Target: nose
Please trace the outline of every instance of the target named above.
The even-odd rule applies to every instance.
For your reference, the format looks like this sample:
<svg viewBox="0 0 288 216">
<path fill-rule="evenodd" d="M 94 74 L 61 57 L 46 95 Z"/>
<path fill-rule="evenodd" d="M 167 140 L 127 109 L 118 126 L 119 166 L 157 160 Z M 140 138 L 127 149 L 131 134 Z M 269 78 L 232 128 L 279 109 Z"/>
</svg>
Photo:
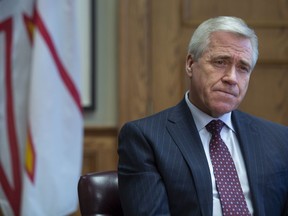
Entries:
<svg viewBox="0 0 288 216">
<path fill-rule="evenodd" d="M 235 66 L 231 66 L 230 68 L 226 68 L 228 69 L 226 70 L 224 75 L 222 79 L 225 83 L 232 85 L 236 85 L 237 83 L 237 70 Z"/>
</svg>

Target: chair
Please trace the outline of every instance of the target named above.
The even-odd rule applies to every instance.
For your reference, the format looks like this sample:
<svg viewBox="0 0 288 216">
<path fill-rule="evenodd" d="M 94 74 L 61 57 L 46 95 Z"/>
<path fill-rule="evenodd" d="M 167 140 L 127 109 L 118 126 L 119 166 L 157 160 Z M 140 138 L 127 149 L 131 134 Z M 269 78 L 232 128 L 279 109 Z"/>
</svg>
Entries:
<svg viewBox="0 0 288 216">
<path fill-rule="evenodd" d="M 118 189 L 118 178 L 117 171 L 108 171 L 102 172 L 89 173 L 81 176 L 78 183 L 78 194 L 80 209 L 82 216 L 111 215 L 115 215 L 119 216 L 123 215 L 119 196 Z"/>
</svg>

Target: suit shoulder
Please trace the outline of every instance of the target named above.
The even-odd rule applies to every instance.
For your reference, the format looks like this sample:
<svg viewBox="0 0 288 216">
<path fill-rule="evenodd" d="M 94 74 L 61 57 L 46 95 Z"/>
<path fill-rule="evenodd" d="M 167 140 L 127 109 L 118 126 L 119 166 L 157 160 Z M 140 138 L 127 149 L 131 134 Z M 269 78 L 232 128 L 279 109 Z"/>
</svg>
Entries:
<svg viewBox="0 0 288 216">
<path fill-rule="evenodd" d="M 174 107 L 170 107 L 154 114 L 149 115 L 145 117 L 133 120 L 125 123 L 125 125 L 144 125 L 158 122 L 158 123 L 162 122 L 162 123 L 168 119 L 169 114 L 173 111 Z"/>
<path fill-rule="evenodd" d="M 186 103 L 185 99 L 182 99 L 177 105 L 167 108 L 161 111 L 151 115 L 135 120 L 125 123 L 128 124 L 134 124 L 139 125 L 143 124 L 152 123 L 158 122 L 162 124 L 169 119 L 170 120 L 172 121 L 177 120 L 182 120 L 182 119 L 187 117 L 187 116 L 191 115 L 190 111 Z"/>
</svg>

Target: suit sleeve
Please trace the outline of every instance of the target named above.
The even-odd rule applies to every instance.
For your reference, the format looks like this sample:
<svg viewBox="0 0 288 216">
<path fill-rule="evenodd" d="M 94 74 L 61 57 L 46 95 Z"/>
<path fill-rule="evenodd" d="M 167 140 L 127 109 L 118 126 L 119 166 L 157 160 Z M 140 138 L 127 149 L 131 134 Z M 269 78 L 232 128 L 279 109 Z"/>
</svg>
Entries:
<svg viewBox="0 0 288 216">
<path fill-rule="evenodd" d="M 168 200 L 164 184 L 157 169 L 153 152 L 153 148 L 151 144 L 152 141 L 145 137 L 142 130 L 133 123 L 127 123 L 121 130 L 119 136 L 119 144 L 118 148 L 119 160 L 118 167 L 119 189 L 121 202 L 124 213 L 124 215 L 138 216 L 143 215 L 170 215 L 169 210 Z"/>
</svg>

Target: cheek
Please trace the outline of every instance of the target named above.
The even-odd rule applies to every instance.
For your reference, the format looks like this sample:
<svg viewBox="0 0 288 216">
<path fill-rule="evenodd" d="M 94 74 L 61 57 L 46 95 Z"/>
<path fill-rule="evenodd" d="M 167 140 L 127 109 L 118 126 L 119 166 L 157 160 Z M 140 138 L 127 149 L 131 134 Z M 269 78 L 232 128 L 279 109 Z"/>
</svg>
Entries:
<svg viewBox="0 0 288 216">
<path fill-rule="evenodd" d="M 211 89 L 221 78 L 221 74 L 219 73 L 213 73 L 210 68 L 204 67 L 196 67 L 194 68 L 193 69 L 193 73 L 191 79 L 191 83 L 193 87 L 202 99 L 206 98 L 206 99 L 210 97 Z"/>
<path fill-rule="evenodd" d="M 193 85 L 195 86 L 197 91 L 200 95 L 201 95 L 205 94 L 204 95 L 209 93 L 209 90 L 211 85 L 208 78 L 207 78 L 203 76 L 197 76 L 199 77 L 195 77 Z"/>
<path fill-rule="evenodd" d="M 244 94 L 245 95 L 247 91 L 249 84 L 249 76 L 248 78 L 242 79 L 242 83 L 241 81 L 239 86 L 241 94 Z"/>
</svg>

